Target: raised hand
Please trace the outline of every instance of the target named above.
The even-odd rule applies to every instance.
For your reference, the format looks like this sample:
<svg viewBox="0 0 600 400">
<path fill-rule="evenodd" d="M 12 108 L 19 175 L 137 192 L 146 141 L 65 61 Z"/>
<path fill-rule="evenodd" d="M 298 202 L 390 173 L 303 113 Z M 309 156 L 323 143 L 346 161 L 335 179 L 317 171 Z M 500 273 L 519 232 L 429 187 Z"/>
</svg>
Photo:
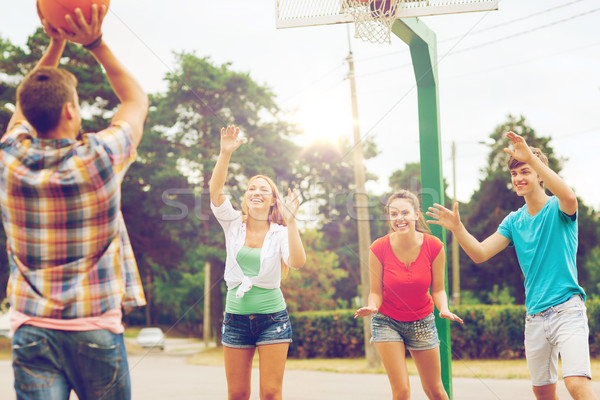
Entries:
<svg viewBox="0 0 600 400">
<path fill-rule="evenodd" d="M 39 1 L 36 2 L 37 12 L 39 18 L 46 33 L 49 38 L 56 40 L 65 40 L 66 35 L 64 31 L 59 28 L 56 28 L 49 24 L 45 18 L 42 13 L 39 5 Z"/>
<path fill-rule="evenodd" d="M 504 148 L 504 151 L 511 156 L 519 161 L 524 163 L 528 163 L 534 155 L 529 147 L 523 137 L 511 131 L 510 131 L 505 135 L 511 142 L 514 148 L 514 151 L 508 148 Z"/>
<path fill-rule="evenodd" d="M 298 191 L 295 188 L 293 191 L 288 188 L 288 194 L 284 204 L 279 198 L 278 201 L 278 207 L 287 226 L 294 221 L 298 209 L 300 204 Z"/>
<path fill-rule="evenodd" d="M 74 43 L 78 43 L 83 45 L 87 45 L 97 40 L 102 34 L 101 28 L 103 20 L 107 12 L 106 6 L 104 5 L 99 9 L 96 3 L 92 5 L 91 19 L 90 23 L 87 22 L 80 8 L 75 10 L 75 19 L 72 18 L 70 14 L 67 14 L 65 18 L 71 32 L 65 32 L 57 29 L 57 31 L 65 33 L 63 37 Z"/>
<path fill-rule="evenodd" d="M 448 310 L 444 311 L 439 312 L 439 317 L 442 318 L 449 319 L 449 320 L 458 322 L 462 324 L 464 323 L 462 319 L 453 313 Z"/>
<path fill-rule="evenodd" d="M 240 128 L 230 125 L 226 128 L 222 128 L 221 131 L 220 149 L 222 153 L 231 154 L 240 147 L 242 143 L 246 142 L 246 138 L 240 138 L 239 136 Z"/>
<path fill-rule="evenodd" d="M 378 310 L 376 307 L 372 307 L 366 306 L 368 307 L 363 307 L 357 310 L 354 315 L 354 318 L 369 316 L 378 312 Z"/>
<path fill-rule="evenodd" d="M 458 204 L 456 201 L 453 205 L 453 209 L 452 211 L 439 204 L 435 203 L 433 206 L 428 208 L 426 215 L 435 219 L 426 221 L 427 223 L 432 224 L 439 225 L 448 230 L 453 231 L 459 227 L 461 222 L 460 219 L 460 215 L 458 209 Z"/>
</svg>

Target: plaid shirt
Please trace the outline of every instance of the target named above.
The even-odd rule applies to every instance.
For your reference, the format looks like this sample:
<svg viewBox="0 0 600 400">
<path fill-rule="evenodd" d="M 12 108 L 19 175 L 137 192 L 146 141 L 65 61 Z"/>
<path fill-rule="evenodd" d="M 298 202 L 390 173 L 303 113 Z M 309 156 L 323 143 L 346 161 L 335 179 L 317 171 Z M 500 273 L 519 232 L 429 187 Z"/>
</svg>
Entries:
<svg viewBox="0 0 600 400">
<path fill-rule="evenodd" d="M 125 123 L 117 123 L 98 133 L 84 135 L 80 141 L 67 140 L 37 139 L 28 123 L 19 123 L 0 140 L 0 202 L 2 209 L 2 219 L 7 238 L 7 246 L 10 271 L 7 292 L 12 308 L 31 316 L 64 319 L 98 316 L 111 309 L 123 306 L 128 308 L 145 305 L 145 300 L 139 274 L 120 208 L 122 180 L 136 153 L 132 143 L 130 127 Z"/>
</svg>

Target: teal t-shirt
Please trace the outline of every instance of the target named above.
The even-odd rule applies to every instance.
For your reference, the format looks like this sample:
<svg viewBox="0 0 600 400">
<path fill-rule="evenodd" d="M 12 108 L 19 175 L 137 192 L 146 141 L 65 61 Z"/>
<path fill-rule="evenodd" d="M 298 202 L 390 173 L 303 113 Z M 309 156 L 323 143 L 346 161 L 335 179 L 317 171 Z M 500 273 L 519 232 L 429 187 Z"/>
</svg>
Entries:
<svg viewBox="0 0 600 400">
<path fill-rule="evenodd" d="M 254 286 L 241 298 L 236 298 L 237 287 L 227 291 L 225 312 L 244 315 L 253 314 L 262 314 L 273 313 L 285 310 L 286 306 L 284 298 L 280 288 L 272 289 L 267 289 Z M 236 259 L 246 277 L 258 276 L 260 269 L 260 248 L 252 248 L 243 246 L 237 254 Z"/>
<path fill-rule="evenodd" d="M 526 205 L 506 216 L 496 231 L 511 241 L 510 245 L 514 245 L 519 263 L 525 278 L 526 310 L 529 315 L 534 314 L 561 303 L 569 299 L 573 294 L 581 294 L 585 301 L 585 292 L 578 284 L 576 261 L 576 254 L 578 243 L 577 215 L 568 216 L 559 209 L 558 197 L 552 196 L 535 216 L 528 213 Z"/>
</svg>

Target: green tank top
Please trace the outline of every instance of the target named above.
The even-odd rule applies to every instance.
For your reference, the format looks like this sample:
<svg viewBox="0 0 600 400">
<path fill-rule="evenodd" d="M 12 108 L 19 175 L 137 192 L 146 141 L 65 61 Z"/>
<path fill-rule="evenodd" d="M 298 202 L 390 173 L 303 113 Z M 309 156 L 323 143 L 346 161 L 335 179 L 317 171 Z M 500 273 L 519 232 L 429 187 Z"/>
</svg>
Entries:
<svg viewBox="0 0 600 400">
<path fill-rule="evenodd" d="M 285 301 L 280 288 L 272 289 L 267 289 L 254 286 L 241 298 L 236 297 L 237 286 L 227 291 L 225 311 L 232 314 L 240 314 L 242 315 L 275 313 L 286 309 Z M 237 254 L 236 259 L 246 277 L 251 277 L 257 276 L 260 270 L 260 248 L 252 248 L 243 246 Z"/>
</svg>

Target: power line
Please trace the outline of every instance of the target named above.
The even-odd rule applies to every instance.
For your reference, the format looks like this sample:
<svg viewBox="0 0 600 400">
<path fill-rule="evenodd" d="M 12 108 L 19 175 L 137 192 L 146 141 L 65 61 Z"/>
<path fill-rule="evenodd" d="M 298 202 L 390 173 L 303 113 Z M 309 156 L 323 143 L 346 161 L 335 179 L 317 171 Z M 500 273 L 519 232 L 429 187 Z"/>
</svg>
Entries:
<svg viewBox="0 0 600 400">
<path fill-rule="evenodd" d="M 469 51 L 497 43 L 503 41 L 524 35 L 569 21 L 581 17 L 600 11 L 600 8 L 596 8 L 576 15 L 555 21 L 533 28 L 500 38 L 490 41 L 486 42 L 453 52 L 451 55 L 454 55 Z"/>
<path fill-rule="evenodd" d="M 484 28 L 479 29 L 477 30 L 469 31 L 469 35 L 477 34 L 491 30 L 531 18 L 562 8 L 567 7 L 585 0 L 575 0 L 568 3 L 560 5 L 546 9 L 527 15 L 523 17 L 517 18 Z M 409 49 L 405 49 L 403 50 L 391 53 L 387 53 L 362 59 L 355 61 L 358 63 L 377 59 L 382 58 L 389 56 L 398 55 L 405 53 L 409 51 Z M 464 34 L 438 40 L 438 43 L 442 43 L 454 40 L 463 38 Z"/>
<path fill-rule="evenodd" d="M 600 11 L 600 8 L 596 8 L 579 14 L 555 21 L 513 34 L 500 38 L 475 45 L 462 49 L 454 51 L 451 50 L 446 53 L 446 56 L 450 56 L 470 51 L 495 44 L 499 42 L 514 38 L 556 25 Z M 359 76 L 368 76 L 406 67 L 412 65 L 411 63 L 401 65 L 358 75 Z M 466 37 L 463 34 L 462 38 Z M 454 47 L 456 47 L 456 43 Z"/>
<path fill-rule="evenodd" d="M 477 34 L 498 28 L 502 27 L 531 18 L 562 8 L 578 3 L 585 0 L 576 0 L 569 3 L 564 4 L 553 7 L 534 13 L 518 18 L 477 30 L 471 32 L 471 34 Z M 461 37 L 461 35 L 443 39 L 437 42 L 440 43 L 450 41 L 457 39 Z"/>
<path fill-rule="evenodd" d="M 573 48 L 548 54 L 525 60 L 523 60 L 509 64 L 502 65 L 484 69 L 480 71 L 470 72 L 468 74 L 458 75 L 448 77 L 444 78 L 445 81 L 462 78 L 463 77 L 472 77 L 473 75 L 495 71 L 523 64 L 536 61 L 547 58 L 549 58 L 568 53 L 573 52 L 600 45 L 600 41 Z"/>
</svg>

